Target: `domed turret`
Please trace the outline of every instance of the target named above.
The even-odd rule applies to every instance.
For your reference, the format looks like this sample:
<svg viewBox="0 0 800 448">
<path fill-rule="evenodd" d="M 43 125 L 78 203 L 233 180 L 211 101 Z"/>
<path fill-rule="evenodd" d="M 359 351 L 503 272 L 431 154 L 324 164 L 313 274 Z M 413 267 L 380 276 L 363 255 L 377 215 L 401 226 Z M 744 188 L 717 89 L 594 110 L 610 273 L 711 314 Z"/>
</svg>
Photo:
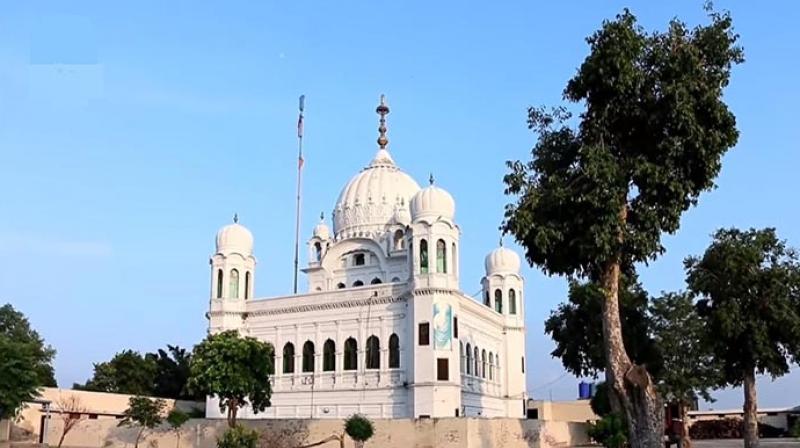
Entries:
<svg viewBox="0 0 800 448">
<path fill-rule="evenodd" d="M 234 215 L 234 223 L 222 227 L 218 232 L 216 238 L 216 253 L 240 253 L 244 255 L 250 255 L 253 251 L 253 235 L 247 228 L 238 223 L 238 215 Z"/>
<path fill-rule="evenodd" d="M 488 254 L 485 259 L 485 265 L 486 275 L 510 273 L 519 274 L 521 264 L 520 257 L 513 251 L 502 246 L 502 245 Z"/>
<path fill-rule="evenodd" d="M 322 240 L 326 240 L 330 238 L 330 232 L 328 227 L 324 220 L 324 216 L 325 215 L 321 214 L 319 223 L 314 227 L 313 232 L 313 237 L 318 238 Z"/>
<path fill-rule="evenodd" d="M 411 200 L 411 215 L 414 222 L 421 219 L 428 218 L 435 220 L 439 217 L 452 221 L 455 213 L 455 203 L 453 197 L 445 190 L 434 185 L 433 182 L 433 176 L 431 176 L 429 186 L 417 192 Z"/>
</svg>

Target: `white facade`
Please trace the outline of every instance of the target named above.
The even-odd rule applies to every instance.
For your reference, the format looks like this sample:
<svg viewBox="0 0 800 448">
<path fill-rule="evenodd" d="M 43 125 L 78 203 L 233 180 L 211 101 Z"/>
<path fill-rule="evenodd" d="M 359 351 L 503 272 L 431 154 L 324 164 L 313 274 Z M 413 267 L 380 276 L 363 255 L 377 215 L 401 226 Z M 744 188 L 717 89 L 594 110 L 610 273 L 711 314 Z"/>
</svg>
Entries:
<svg viewBox="0 0 800 448">
<path fill-rule="evenodd" d="M 272 406 L 257 414 L 246 408 L 240 415 L 244 418 L 303 417 L 342 418 L 357 413 L 377 418 L 477 416 L 494 417 L 525 417 L 525 366 L 524 287 L 518 254 L 501 246 L 486 257 L 482 299 L 476 300 L 463 293 L 459 286 L 459 228 L 455 221 L 455 202 L 450 194 L 433 183 L 422 189 L 411 177 L 399 169 L 387 150 L 385 120 L 389 108 L 382 102 L 377 111 L 381 116 L 379 148 L 371 162 L 345 185 L 333 210 L 333 231 L 321 220 L 308 242 L 309 261 L 303 272 L 307 274 L 309 290 L 306 294 L 264 299 L 252 298 L 256 263 L 251 232 L 236 222 L 219 230 L 216 253 L 211 257 L 211 301 L 208 315 L 211 333 L 234 329 L 272 344 L 275 349 L 275 374 L 270 379 L 273 389 Z M 213 398 L 206 407 L 209 418 L 222 416 Z"/>
</svg>

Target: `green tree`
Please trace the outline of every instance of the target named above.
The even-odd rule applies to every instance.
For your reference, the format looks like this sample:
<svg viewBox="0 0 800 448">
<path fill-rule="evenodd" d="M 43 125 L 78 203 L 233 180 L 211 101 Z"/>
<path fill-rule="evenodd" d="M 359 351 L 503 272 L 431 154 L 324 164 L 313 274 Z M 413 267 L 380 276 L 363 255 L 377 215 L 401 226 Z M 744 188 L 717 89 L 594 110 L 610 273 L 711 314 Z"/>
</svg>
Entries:
<svg viewBox="0 0 800 448">
<path fill-rule="evenodd" d="M 351 416 L 346 420 L 344 425 L 345 433 L 355 441 L 358 448 L 363 447 L 365 441 L 366 441 L 374 435 L 374 425 L 369 419 L 359 414 L 356 414 Z"/>
<path fill-rule="evenodd" d="M 56 351 L 46 344 L 36 331 L 31 328 L 29 323 L 23 314 L 15 310 L 9 303 L 0 308 L 0 419 L 10 418 L 16 415 L 23 403 L 37 397 L 39 388 L 46 386 L 55 386 L 52 361 Z"/>
<path fill-rule="evenodd" d="M 697 306 L 708 330 L 707 342 L 722 365 L 722 384 L 744 387 L 744 429 L 745 447 L 758 447 L 756 374 L 768 374 L 775 378 L 790 372 L 790 363 L 800 363 L 800 265 L 797 252 L 780 239 L 773 228 L 760 230 L 721 229 L 716 232 L 710 245 L 702 256 L 688 258 L 685 262 L 689 290 L 699 297 Z"/>
<path fill-rule="evenodd" d="M 181 427 L 189 420 L 190 416 L 186 413 L 176 407 L 171 410 L 168 414 L 166 419 L 171 429 L 175 432 L 176 436 L 176 448 L 180 446 Z"/>
<path fill-rule="evenodd" d="M 250 337 L 240 337 L 236 331 L 227 331 L 209 336 L 195 347 L 191 363 L 190 389 L 195 393 L 217 396 L 222 412 L 227 412 L 227 418 L 230 429 L 236 426 L 236 418 L 239 407 L 250 404 L 256 414 L 270 405 L 271 388 L 269 382 L 269 375 L 272 369 L 273 346 Z"/>
<path fill-rule="evenodd" d="M 94 364 L 94 375 L 84 385 L 74 384 L 72 389 L 105 392 L 138 395 L 154 395 L 154 385 L 157 367 L 155 360 L 150 357 L 143 356 L 138 352 L 131 350 L 125 350 L 118 353 L 109 361 Z"/>
<path fill-rule="evenodd" d="M 188 389 L 188 381 L 190 374 L 190 366 L 192 353 L 178 346 L 167 345 L 167 350 L 160 349 L 155 353 L 148 353 L 145 357 L 153 361 L 156 367 L 153 388 L 153 396 L 187 400 L 201 400 L 205 397 L 191 394 Z"/>
<path fill-rule="evenodd" d="M 165 401 L 160 399 L 150 399 L 146 397 L 137 396 L 129 398 L 129 405 L 123 414 L 123 418 L 117 426 L 140 427 L 136 437 L 134 447 L 138 448 L 138 444 L 146 430 L 150 430 L 162 423 L 162 413 L 166 405 Z"/>
<path fill-rule="evenodd" d="M 711 402 L 710 390 L 719 384 L 721 366 L 716 360 L 706 341 L 707 330 L 704 322 L 697 312 L 691 295 L 687 293 L 665 293 L 660 297 L 656 298 L 651 302 L 650 311 L 651 332 L 663 367 L 656 377 L 657 387 L 663 400 L 677 405 L 682 426 L 679 435 L 682 440 L 682 448 L 691 448 L 688 412 L 699 397 Z"/>
<path fill-rule="evenodd" d="M 510 171 L 504 178 L 506 193 L 516 200 L 506 208 L 504 227 L 525 248 L 528 261 L 541 267 L 546 273 L 585 278 L 601 285 L 605 295 L 601 314 L 606 365 L 606 377 L 616 398 L 617 411 L 626 417 L 632 447 L 660 448 L 664 410 L 653 382 L 645 368 L 632 362 L 623 342 L 618 296 L 621 267 L 651 260 L 664 251 L 660 235 L 676 232 L 683 212 L 696 203 L 701 193 L 713 187 L 724 153 L 738 141 L 735 119 L 722 99 L 723 89 L 727 86 L 732 65 L 744 60 L 728 14 L 710 13 L 711 24 L 692 29 L 674 19 L 666 32 L 645 32 L 627 10 L 588 38 L 590 52 L 564 90 L 564 98 L 582 111 L 575 129 L 568 124 L 569 114 L 562 108 L 549 113 L 533 107 L 529 111 L 529 127 L 538 134 L 531 162 L 508 162 Z"/>
<path fill-rule="evenodd" d="M 550 315 L 545 324 L 545 332 L 551 336 L 557 346 L 550 354 L 560 359 L 565 369 L 574 375 L 580 377 L 596 377 L 604 370 L 606 365 L 603 344 L 603 323 L 597 317 L 601 315 L 604 298 L 603 290 L 595 283 L 569 280 L 568 303 L 562 303 Z M 634 362 L 646 365 L 651 374 L 660 368 L 660 360 L 650 333 L 650 320 L 647 312 L 649 297 L 647 293 L 642 287 L 635 275 L 628 275 L 622 277 L 619 299 L 623 338 L 628 354 Z"/>
</svg>

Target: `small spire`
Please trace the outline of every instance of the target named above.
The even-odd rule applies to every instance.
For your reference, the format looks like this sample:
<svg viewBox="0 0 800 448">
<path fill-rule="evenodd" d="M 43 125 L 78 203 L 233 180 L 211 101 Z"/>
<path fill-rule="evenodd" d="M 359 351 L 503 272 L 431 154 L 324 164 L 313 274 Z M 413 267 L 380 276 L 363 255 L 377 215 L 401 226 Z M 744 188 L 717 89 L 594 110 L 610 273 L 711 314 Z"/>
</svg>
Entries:
<svg viewBox="0 0 800 448">
<path fill-rule="evenodd" d="M 237 224 L 238 224 L 239 220 L 238 213 L 235 213 L 233 218 L 233 222 Z"/>
<path fill-rule="evenodd" d="M 429 180 L 430 185 L 433 185 L 435 181 L 434 177 L 432 173 L 430 173 Z"/>
<path fill-rule="evenodd" d="M 380 103 L 376 109 L 376 113 L 380 115 L 379 128 L 379 136 L 377 140 L 378 145 L 381 149 L 385 149 L 388 144 L 388 139 L 386 136 L 387 129 L 386 124 L 386 115 L 389 115 L 390 110 L 385 101 L 385 95 L 382 94 L 380 97 Z"/>
<path fill-rule="evenodd" d="M 324 212 L 323 210 L 320 214 L 320 221 L 323 222 L 324 222 Z"/>
<path fill-rule="evenodd" d="M 502 247 L 503 247 L 504 243 L 503 245 L 503 237 L 501 234 L 499 241 L 499 246 Z"/>
</svg>

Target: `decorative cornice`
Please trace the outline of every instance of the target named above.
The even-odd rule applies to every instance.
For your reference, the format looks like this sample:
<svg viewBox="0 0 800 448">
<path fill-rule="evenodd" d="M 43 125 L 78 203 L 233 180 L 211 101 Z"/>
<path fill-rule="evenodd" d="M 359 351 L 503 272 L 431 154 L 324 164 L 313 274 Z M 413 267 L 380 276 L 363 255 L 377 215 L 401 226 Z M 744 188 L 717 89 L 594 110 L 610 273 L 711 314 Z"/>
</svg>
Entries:
<svg viewBox="0 0 800 448">
<path fill-rule="evenodd" d="M 248 311 L 250 316 L 264 316 L 299 313 L 317 311 L 323 311 L 340 309 L 355 308 L 371 305 L 381 305 L 402 302 L 406 301 L 406 298 L 401 296 L 388 296 L 384 297 L 370 297 L 362 299 L 355 299 L 314 304 L 309 304 L 290 306 L 262 310 Z"/>
</svg>

